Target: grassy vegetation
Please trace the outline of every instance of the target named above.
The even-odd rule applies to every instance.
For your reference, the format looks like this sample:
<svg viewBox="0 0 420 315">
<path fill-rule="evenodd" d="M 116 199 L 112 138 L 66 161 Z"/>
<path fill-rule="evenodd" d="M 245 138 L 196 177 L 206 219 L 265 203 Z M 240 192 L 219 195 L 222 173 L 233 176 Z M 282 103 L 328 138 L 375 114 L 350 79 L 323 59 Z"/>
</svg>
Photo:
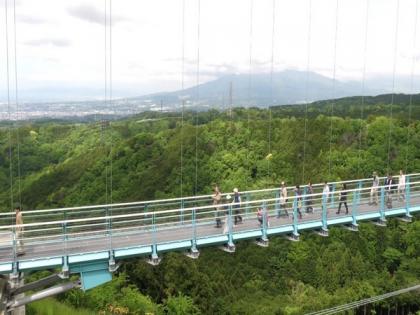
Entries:
<svg viewBox="0 0 420 315">
<path fill-rule="evenodd" d="M 47 299 L 31 303 L 26 308 L 26 314 L 29 315 L 96 315 L 97 313 L 93 311 L 85 309 L 78 309 L 59 302 L 52 298 L 47 298 Z"/>
</svg>

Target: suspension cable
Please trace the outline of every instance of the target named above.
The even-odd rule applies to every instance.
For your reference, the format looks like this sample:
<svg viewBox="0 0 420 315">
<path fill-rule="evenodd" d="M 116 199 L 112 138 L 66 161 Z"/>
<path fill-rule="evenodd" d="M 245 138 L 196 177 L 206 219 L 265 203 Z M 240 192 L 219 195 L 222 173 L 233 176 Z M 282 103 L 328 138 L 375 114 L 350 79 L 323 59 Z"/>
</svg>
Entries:
<svg viewBox="0 0 420 315">
<path fill-rule="evenodd" d="M 401 1 L 397 0 L 396 17 L 395 25 L 394 44 L 393 68 L 392 83 L 392 89 L 390 109 L 389 118 L 389 126 L 388 143 L 387 166 L 387 173 L 391 172 L 390 171 L 391 146 L 392 129 L 393 123 L 392 125 L 393 115 L 393 108 L 395 96 L 395 76 L 396 72 L 397 54 L 398 41 L 399 23 L 399 12 L 400 2 Z"/>
<path fill-rule="evenodd" d="M 181 199 L 183 196 L 183 149 L 184 151 L 183 145 L 184 137 L 183 133 L 184 125 L 184 119 L 185 101 L 184 96 L 185 86 L 185 0 L 182 0 L 182 53 L 181 76 L 181 83 L 182 97 L 181 101 L 182 101 L 181 124 L 181 132 L 180 130 L 181 135 L 180 156 L 180 193 Z"/>
<path fill-rule="evenodd" d="M 268 108 L 269 119 L 268 126 L 268 144 L 267 167 L 267 174 L 269 178 L 271 177 L 270 170 L 270 160 L 272 156 L 271 149 L 272 117 L 271 106 L 273 106 L 274 99 L 273 98 L 273 82 L 274 64 L 274 60 L 275 38 L 275 28 L 276 18 L 275 20 L 276 14 L 276 0 L 272 0 L 272 25 L 271 48 L 271 57 L 270 80 L 270 93 L 271 103 Z"/>
<path fill-rule="evenodd" d="M 195 129 L 195 195 L 197 195 L 198 191 L 198 104 L 200 97 L 199 91 L 200 77 L 200 36 L 201 4 L 201 0 L 198 0 L 198 7 L 197 30 L 197 57 L 196 80 L 196 100 L 197 106 L 196 110 Z"/>
<path fill-rule="evenodd" d="M 337 314 L 337 313 L 363 306 L 377 302 L 396 296 L 410 292 L 420 290 L 420 285 L 416 285 L 411 287 L 410 287 L 391 292 L 365 299 L 338 306 L 332 308 L 319 311 L 315 312 L 308 313 L 307 315 L 322 315 Z"/>
<path fill-rule="evenodd" d="M 307 41 L 307 60 L 306 67 L 305 90 L 305 105 L 304 128 L 304 135 L 303 150 L 302 173 L 302 184 L 305 183 L 306 152 L 307 138 L 308 111 L 308 96 L 309 74 L 310 67 L 311 47 L 311 39 L 312 17 L 312 0 L 308 0 L 308 18 Z"/>
<path fill-rule="evenodd" d="M 338 27 L 339 5 L 339 0 L 336 0 L 335 21 L 335 27 L 334 44 L 333 67 L 333 79 L 332 86 L 333 84 L 332 93 L 332 99 L 330 111 L 330 133 L 329 156 L 329 178 L 331 178 L 332 164 L 332 148 L 333 126 L 333 118 L 336 93 L 336 70 L 337 48 L 337 43 Z"/>
<path fill-rule="evenodd" d="M 108 45 L 107 34 L 107 0 L 104 0 L 104 104 L 105 108 L 107 107 L 108 93 L 108 56 L 107 49 Z M 105 144 L 104 134 L 104 130 L 106 126 L 104 117 L 101 121 L 101 132 L 102 144 L 105 148 L 104 152 L 106 160 L 105 163 L 105 196 L 106 202 L 108 205 L 108 165 L 106 156 L 107 152 Z"/>
<path fill-rule="evenodd" d="M 416 0 L 415 11 L 414 25 L 413 38 L 413 52 L 411 68 L 410 83 L 410 92 L 409 105 L 408 118 L 407 135 L 407 139 L 405 163 L 405 173 L 409 172 L 408 171 L 408 156 L 410 141 L 410 127 L 412 119 L 412 105 L 414 89 L 413 85 L 415 68 L 416 62 L 416 57 L 414 52 L 416 48 L 417 42 L 417 33 L 418 11 L 418 0 Z"/>
<path fill-rule="evenodd" d="M 14 198 L 13 193 L 13 177 L 12 144 L 12 130 L 11 132 L 12 124 L 11 114 L 10 101 L 10 84 L 9 61 L 9 44 L 8 31 L 9 33 L 8 26 L 8 5 L 7 0 L 5 0 L 5 32 L 6 38 L 5 36 L 6 42 L 6 66 L 7 88 L 7 108 L 9 124 L 8 130 L 9 152 L 9 164 L 10 186 L 10 206 L 13 211 Z"/>
<path fill-rule="evenodd" d="M 365 88 L 366 74 L 367 54 L 368 34 L 369 12 L 369 4 L 370 0 L 366 0 L 365 26 L 364 40 L 363 59 L 362 77 L 361 92 L 361 99 L 360 120 L 359 139 L 358 162 L 357 168 L 358 170 L 358 177 L 361 178 L 361 154 L 362 150 L 363 128 L 364 111 L 365 101 Z"/>
<path fill-rule="evenodd" d="M 253 65 L 252 61 L 253 43 L 253 18 L 254 0 L 250 0 L 250 10 L 249 14 L 250 14 L 249 37 L 249 58 L 248 81 L 248 91 L 247 114 L 247 132 L 248 136 L 247 143 L 246 161 L 248 169 L 248 175 L 246 178 L 246 189 L 249 190 L 249 183 L 250 163 L 249 153 L 250 151 L 251 134 L 250 123 L 250 117 L 251 99 L 252 77 Z"/>
<path fill-rule="evenodd" d="M 15 79 L 15 97 L 17 116 L 16 130 L 17 150 L 17 154 L 18 188 L 18 193 L 19 205 L 22 207 L 21 179 L 20 151 L 20 136 L 19 131 L 20 125 L 19 123 L 21 119 L 19 104 L 18 89 L 18 72 L 17 67 L 18 69 L 17 60 L 17 38 L 16 15 L 16 0 L 13 0 L 13 11 L 14 33 L 14 57 Z"/>
<path fill-rule="evenodd" d="M 113 105 L 113 84 L 112 61 L 112 0 L 109 0 L 109 104 L 113 112 L 115 115 L 115 111 Z M 111 211 L 112 211 L 113 193 L 113 136 L 112 121 L 112 117 L 109 123 L 110 145 L 109 155 L 110 165 L 110 197 Z"/>
</svg>

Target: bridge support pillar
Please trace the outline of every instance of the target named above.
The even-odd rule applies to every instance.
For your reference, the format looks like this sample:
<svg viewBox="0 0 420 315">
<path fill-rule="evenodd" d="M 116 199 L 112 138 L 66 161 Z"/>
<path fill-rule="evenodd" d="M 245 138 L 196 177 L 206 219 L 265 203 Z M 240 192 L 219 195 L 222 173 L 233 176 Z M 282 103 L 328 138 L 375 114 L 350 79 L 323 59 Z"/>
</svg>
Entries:
<svg viewBox="0 0 420 315">
<path fill-rule="evenodd" d="M 225 244 L 223 247 L 222 245 L 222 250 L 229 253 L 234 253 L 236 249 L 235 245 L 232 243 L 229 243 Z"/>
<path fill-rule="evenodd" d="M 199 254 L 200 254 L 197 248 L 191 248 L 190 251 L 186 252 L 186 256 L 190 258 L 195 259 L 199 258 Z"/>
<path fill-rule="evenodd" d="M 197 248 L 197 236 L 196 217 L 196 211 L 194 208 L 192 211 L 192 232 L 193 230 L 192 236 L 191 247 L 190 251 L 186 253 L 187 256 L 193 259 L 197 259 L 199 256 L 199 252 Z"/>
<path fill-rule="evenodd" d="M 288 240 L 296 242 L 300 240 L 300 234 L 298 233 L 292 233 L 291 235 L 287 236 L 287 238 Z"/>
<path fill-rule="evenodd" d="M 385 215 L 385 191 L 384 187 L 381 188 L 380 203 L 380 208 L 379 210 L 380 216 L 379 220 L 375 222 L 375 225 L 382 227 L 386 227 L 386 223 L 387 221 Z"/>
<path fill-rule="evenodd" d="M 257 245 L 263 247 L 268 247 L 269 243 L 269 241 L 270 240 L 261 238 L 259 239 L 255 242 L 256 244 Z"/>
<path fill-rule="evenodd" d="M 297 212 L 297 206 L 298 206 L 297 202 L 298 202 L 296 198 L 295 197 L 293 204 L 293 231 L 292 235 L 288 237 L 289 240 L 294 241 L 299 241 L 298 225 Z"/>
<path fill-rule="evenodd" d="M 328 237 L 329 235 L 329 233 L 328 229 L 324 230 L 323 228 L 315 232 L 317 233 L 317 234 L 323 237 Z"/>
<path fill-rule="evenodd" d="M 152 219 L 152 240 L 153 238 L 152 253 L 150 259 L 147 260 L 148 263 L 154 266 L 155 266 L 159 264 L 161 260 L 158 256 L 157 249 L 157 241 L 156 236 L 157 232 L 156 221 L 156 214 L 157 213 L 153 212 Z"/>
<path fill-rule="evenodd" d="M 406 208 L 405 206 L 406 212 L 406 213 L 405 217 L 401 218 L 401 221 L 406 222 L 412 222 L 412 216 L 410 213 L 410 177 L 408 176 L 406 176 L 405 196 Z"/>
<path fill-rule="evenodd" d="M 317 231 L 316 233 L 321 236 L 326 237 L 329 235 L 327 221 L 327 207 L 328 197 L 327 195 L 323 195 L 322 202 L 322 226 L 321 230 Z M 334 196 L 334 195 L 335 194 L 331 195 Z M 334 185 L 333 187 L 335 187 Z"/>
<path fill-rule="evenodd" d="M 147 263 L 149 263 L 151 265 L 155 266 L 159 265 L 160 261 L 161 263 L 161 257 L 160 259 L 158 255 L 156 254 L 158 253 L 152 253 L 152 255 L 150 257 L 147 261 Z"/>
<path fill-rule="evenodd" d="M 236 248 L 233 242 L 233 223 L 232 209 L 232 205 L 229 205 L 229 212 L 227 220 L 228 220 L 227 225 L 228 223 L 228 241 L 226 245 L 222 248 L 223 250 L 230 253 L 234 253 Z"/>
<path fill-rule="evenodd" d="M 355 191 L 353 192 L 352 203 L 352 221 L 351 225 L 347 225 L 346 228 L 351 231 L 356 232 L 359 230 L 357 220 L 358 206 L 360 203 L 360 190 L 362 187 L 362 182 L 359 182 L 358 187 L 359 191 Z"/>
<path fill-rule="evenodd" d="M 195 259 L 199 258 L 199 253 L 200 255 L 198 248 L 197 250 L 196 237 L 196 232 L 194 232 L 194 237 L 192 241 L 192 245 L 190 250 L 186 253 L 187 257 L 189 257 L 193 259 Z M 195 215 L 194 216 L 195 218 Z"/>
<path fill-rule="evenodd" d="M 354 232 L 358 232 L 359 230 L 359 226 L 356 222 L 356 224 L 347 225 L 345 226 L 347 230 Z"/>
<path fill-rule="evenodd" d="M 268 225 L 268 215 L 267 208 L 265 200 L 263 204 L 262 223 L 262 237 L 258 240 L 257 240 L 256 244 L 263 247 L 268 247 L 269 240 L 268 239 L 267 233 Z M 276 214 L 277 216 L 277 211 Z"/>
</svg>

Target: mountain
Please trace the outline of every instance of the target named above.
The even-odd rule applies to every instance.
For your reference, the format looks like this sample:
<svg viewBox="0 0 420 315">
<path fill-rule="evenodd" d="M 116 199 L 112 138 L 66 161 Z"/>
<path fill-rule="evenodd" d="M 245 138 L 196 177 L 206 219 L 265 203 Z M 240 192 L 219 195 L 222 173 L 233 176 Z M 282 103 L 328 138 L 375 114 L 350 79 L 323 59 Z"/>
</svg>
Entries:
<svg viewBox="0 0 420 315">
<path fill-rule="evenodd" d="M 229 105 L 231 97 L 234 106 L 263 106 L 272 105 L 295 104 L 341 97 L 360 95 L 362 93 L 361 82 L 355 81 L 342 81 L 336 80 L 334 84 L 332 79 L 314 72 L 307 72 L 291 70 L 274 73 L 271 79 L 271 74 L 267 73 L 253 74 L 250 79 L 249 74 L 235 74 L 224 76 L 215 80 L 201 84 L 197 87 L 192 87 L 187 89 L 170 92 L 152 94 L 129 99 L 156 104 L 164 103 L 166 107 L 179 106 L 181 98 L 186 98 L 188 104 L 192 105 L 211 106 L 221 107 Z M 379 85 L 373 80 L 371 85 L 371 89 L 368 85 L 365 90 L 365 95 L 376 95 L 382 93 L 391 92 L 387 89 L 381 89 Z"/>
<path fill-rule="evenodd" d="M 79 101 L 76 98 L 78 94 L 74 93 L 75 100 L 69 101 L 31 102 L 20 102 L 21 119 L 42 119 L 46 117 L 60 118 L 69 117 L 96 117 L 125 116 L 146 111 L 173 111 L 180 110 L 184 98 L 187 109 L 196 109 L 205 110 L 209 108 L 226 109 L 232 102 L 233 106 L 255 106 L 264 107 L 268 106 L 301 104 L 306 101 L 311 102 L 353 96 L 360 96 L 362 92 L 362 85 L 360 81 L 334 81 L 330 78 L 317 73 L 291 70 L 277 72 L 271 77 L 270 73 L 246 74 L 235 74 L 227 75 L 205 83 L 182 90 L 129 97 L 133 91 L 122 94 L 125 98 L 116 98 L 111 102 L 104 103 L 103 99 Z M 393 78 L 389 76 L 369 77 L 365 83 L 364 95 L 391 94 Z M 419 93 L 419 89 L 411 91 L 411 76 L 400 75 L 395 78 L 395 93 Z M 0 120 L 9 120 L 6 103 L 0 103 Z M 416 76 L 413 81 L 415 87 L 420 80 L 420 77 Z M 18 119 L 14 110 L 11 114 L 12 119 Z M 81 95 L 86 95 L 90 92 L 86 90 Z"/>
</svg>

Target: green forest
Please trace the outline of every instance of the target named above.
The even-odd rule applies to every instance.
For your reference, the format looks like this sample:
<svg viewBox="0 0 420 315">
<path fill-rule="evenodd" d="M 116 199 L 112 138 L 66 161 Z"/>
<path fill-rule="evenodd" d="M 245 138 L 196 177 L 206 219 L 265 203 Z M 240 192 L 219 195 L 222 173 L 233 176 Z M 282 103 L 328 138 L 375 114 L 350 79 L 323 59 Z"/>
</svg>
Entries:
<svg viewBox="0 0 420 315">
<path fill-rule="evenodd" d="M 279 106 L 268 109 L 233 107 L 226 111 L 149 112 L 127 117 L 104 121 L 94 120 L 86 122 L 43 120 L 39 121 L 2 122 L 0 133 L 0 210 L 9 211 L 18 202 L 24 209 L 40 209 L 114 202 L 136 201 L 210 193 L 214 184 L 219 184 L 223 193 L 237 187 L 241 190 L 276 187 L 284 180 L 288 185 L 370 177 L 374 170 L 383 176 L 389 171 L 395 175 L 401 169 L 408 173 L 420 171 L 420 95 L 396 95 L 391 106 L 391 95 L 375 97 L 357 97 L 292 106 Z M 392 218 L 386 228 L 363 222 L 357 234 L 339 227 L 331 229 L 329 238 L 322 238 L 310 232 L 303 233 L 300 242 L 291 242 L 282 237 L 272 237 L 268 248 L 260 248 L 253 242 L 238 242 L 235 254 L 228 254 L 216 248 L 202 248 L 199 260 L 192 260 L 180 252 L 164 254 L 160 266 L 152 267 L 142 259 L 125 260 L 111 282 L 87 292 L 74 290 L 55 298 L 31 304 L 26 310 L 30 314 L 303 314 L 399 289 L 420 283 L 420 221 L 416 217 L 410 225 Z M 367 307 L 366 314 L 395 314 L 417 314 L 420 309 L 419 294 L 406 294 Z M 46 271 L 27 275 L 27 281 L 45 276 Z"/>
</svg>

